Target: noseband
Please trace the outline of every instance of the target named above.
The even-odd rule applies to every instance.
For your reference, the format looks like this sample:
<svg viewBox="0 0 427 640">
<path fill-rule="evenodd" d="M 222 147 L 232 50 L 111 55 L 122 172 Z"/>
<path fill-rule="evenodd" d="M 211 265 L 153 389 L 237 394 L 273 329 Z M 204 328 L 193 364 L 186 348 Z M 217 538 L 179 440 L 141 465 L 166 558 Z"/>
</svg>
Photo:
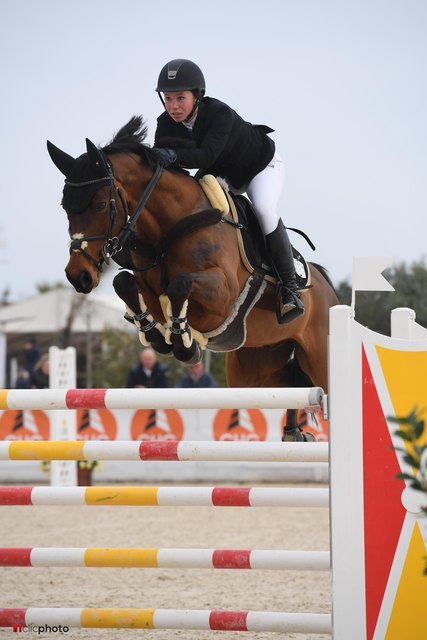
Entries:
<svg viewBox="0 0 427 640">
<path fill-rule="evenodd" d="M 113 171 L 110 162 L 106 159 L 105 164 L 108 174 L 102 178 L 76 183 L 65 180 L 65 185 L 69 187 L 76 188 L 97 184 L 108 184 L 110 188 L 110 215 L 108 231 L 104 234 L 89 236 L 78 238 L 73 238 L 71 234 L 70 251 L 79 252 L 83 254 L 96 268 L 100 272 L 102 272 L 103 264 L 109 264 L 109 259 L 122 250 L 123 247 L 130 234 L 133 230 L 140 214 L 147 202 L 163 171 L 163 166 L 159 164 L 157 165 L 153 175 L 143 192 L 132 215 L 129 216 L 127 204 L 120 189 L 116 186 Z M 112 236 L 117 217 L 117 206 L 114 191 L 119 196 L 126 218 L 126 222 L 117 236 Z M 98 261 L 93 258 L 85 249 L 89 241 L 106 240 L 101 250 L 101 255 Z"/>
</svg>

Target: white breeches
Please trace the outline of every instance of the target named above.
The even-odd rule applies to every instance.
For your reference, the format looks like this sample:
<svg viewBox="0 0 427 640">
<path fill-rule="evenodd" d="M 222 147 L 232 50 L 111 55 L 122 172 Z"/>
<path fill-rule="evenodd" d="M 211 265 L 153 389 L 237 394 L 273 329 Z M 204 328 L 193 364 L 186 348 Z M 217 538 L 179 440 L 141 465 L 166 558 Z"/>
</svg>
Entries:
<svg viewBox="0 0 427 640">
<path fill-rule="evenodd" d="M 279 201 L 283 186 L 284 180 L 284 162 L 276 152 L 269 164 L 258 174 L 257 174 L 247 186 L 246 191 L 252 203 L 265 236 L 276 229 L 280 216 L 278 210 Z"/>
</svg>

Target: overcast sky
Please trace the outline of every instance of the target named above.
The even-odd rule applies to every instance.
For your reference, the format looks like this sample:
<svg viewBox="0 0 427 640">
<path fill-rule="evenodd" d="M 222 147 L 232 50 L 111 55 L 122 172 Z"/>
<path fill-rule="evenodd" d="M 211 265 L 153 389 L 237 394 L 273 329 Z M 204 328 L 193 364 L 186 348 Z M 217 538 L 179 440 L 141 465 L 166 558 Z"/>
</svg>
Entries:
<svg viewBox="0 0 427 640">
<path fill-rule="evenodd" d="M 102 145 L 134 114 L 143 114 L 148 124 L 151 144 L 161 105 L 154 90 L 160 68 L 172 57 L 192 58 L 204 69 L 208 94 L 229 103 L 244 119 L 274 127 L 273 137 L 286 165 L 286 180 L 280 211 L 286 224 L 302 228 L 318 247 L 314 254 L 297 235 L 291 238 L 307 258 L 325 265 L 335 283 L 351 276 L 352 256 L 391 255 L 398 262 L 410 263 L 426 256 L 427 162 L 427 2 L 423 0 L 225 0 L 188 3 L 148 0 L 0 0 L 1 129 L 0 146 L 1 201 L 0 236 L 0 288 L 10 287 L 12 301 L 34 294 L 36 283 L 63 280 L 68 255 L 66 218 L 60 207 L 63 178 L 46 153 L 46 138 L 73 156 L 83 153 L 85 136 Z"/>
</svg>

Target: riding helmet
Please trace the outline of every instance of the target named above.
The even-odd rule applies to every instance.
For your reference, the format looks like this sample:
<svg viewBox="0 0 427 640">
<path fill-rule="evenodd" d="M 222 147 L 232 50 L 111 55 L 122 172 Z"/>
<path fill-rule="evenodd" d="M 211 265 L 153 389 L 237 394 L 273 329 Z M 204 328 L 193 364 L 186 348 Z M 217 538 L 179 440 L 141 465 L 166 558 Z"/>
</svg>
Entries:
<svg viewBox="0 0 427 640">
<path fill-rule="evenodd" d="M 199 91 L 202 98 L 206 89 L 204 76 L 200 68 L 192 61 L 185 59 L 175 59 L 165 64 L 159 75 L 156 92 L 177 91 Z"/>
</svg>

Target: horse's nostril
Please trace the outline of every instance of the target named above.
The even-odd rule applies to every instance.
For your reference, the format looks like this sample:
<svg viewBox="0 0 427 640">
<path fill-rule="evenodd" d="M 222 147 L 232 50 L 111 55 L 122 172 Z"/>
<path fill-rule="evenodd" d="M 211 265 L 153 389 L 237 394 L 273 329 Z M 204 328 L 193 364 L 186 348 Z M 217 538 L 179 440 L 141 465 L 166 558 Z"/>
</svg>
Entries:
<svg viewBox="0 0 427 640">
<path fill-rule="evenodd" d="M 80 291 L 83 293 L 87 293 L 91 291 L 93 287 L 93 282 L 92 278 L 90 274 L 87 270 L 84 270 L 79 273 L 78 283 L 80 287 Z"/>
<path fill-rule="evenodd" d="M 94 288 L 94 283 L 90 274 L 86 269 L 79 271 L 77 278 L 75 278 L 66 273 L 67 278 L 73 286 L 77 292 L 82 293 L 89 293 Z"/>
</svg>

